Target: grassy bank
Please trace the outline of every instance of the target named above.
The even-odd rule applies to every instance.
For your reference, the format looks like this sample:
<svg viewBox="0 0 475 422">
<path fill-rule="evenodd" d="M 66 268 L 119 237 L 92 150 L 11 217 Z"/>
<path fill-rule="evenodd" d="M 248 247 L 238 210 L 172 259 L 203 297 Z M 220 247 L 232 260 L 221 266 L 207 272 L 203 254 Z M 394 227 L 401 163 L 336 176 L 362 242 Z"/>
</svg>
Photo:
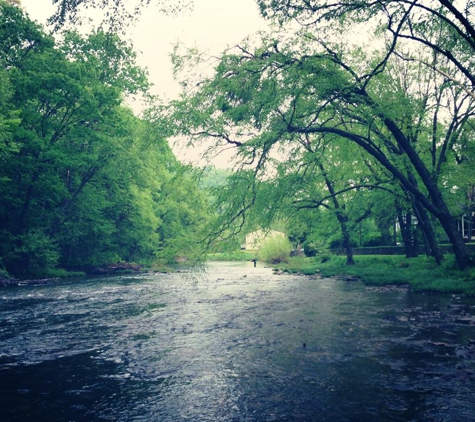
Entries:
<svg viewBox="0 0 475 422">
<path fill-rule="evenodd" d="M 402 256 L 359 255 L 355 256 L 356 266 L 346 266 L 346 257 L 340 256 L 327 255 L 312 258 L 298 257 L 293 258 L 286 264 L 279 264 L 278 269 L 294 273 L 315 274 L 317 273 L 325 277 L 345 274 L 358 277 L 367 285 L 408 285 L 416 292 L 430 292 L 463 294 L 475 296 L 475 268 L 463 271 L 456 269 L 453 256 L 448 255 L 441 266 L 437 266 L 433 260 L 423 257 L 408 259 Z"/>
</svg>

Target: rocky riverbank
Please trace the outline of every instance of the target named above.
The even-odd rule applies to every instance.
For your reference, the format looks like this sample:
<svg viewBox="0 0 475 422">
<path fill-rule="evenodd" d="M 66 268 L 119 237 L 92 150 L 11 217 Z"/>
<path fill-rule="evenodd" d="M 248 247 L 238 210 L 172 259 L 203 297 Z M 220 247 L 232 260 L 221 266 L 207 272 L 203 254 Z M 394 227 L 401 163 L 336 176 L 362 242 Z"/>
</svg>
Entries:
<svg viewBox="0 0 475 422">
<path fill-rule="evenodd" d="M 0 286 L 15 286 L 30 285 L 34 285 L 45 284 L 52 281 L 58 280 L 58 278 L 44 278 L 30 279 L 24 280 L 13 278 L 11 278 L 0 275 Z"/>
</svg>

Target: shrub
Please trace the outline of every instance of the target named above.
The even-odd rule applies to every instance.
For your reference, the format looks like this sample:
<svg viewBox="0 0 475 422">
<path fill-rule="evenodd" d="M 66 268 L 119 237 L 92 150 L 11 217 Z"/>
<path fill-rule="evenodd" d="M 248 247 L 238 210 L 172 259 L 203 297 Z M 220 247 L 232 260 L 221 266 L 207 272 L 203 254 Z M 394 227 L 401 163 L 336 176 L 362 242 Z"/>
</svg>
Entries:
<svg viewBox="0 0 475 422">
<path fill-rule="evenodd" d="M 317 247 L 314 242 L 310 241 L 306 241 L 303 243 L 303 247 L 305 256 L 310 257 L 311 257 L 315 256 L 318 252 L 318 251 Z"/>
<path fill-rule="evenodd" d="M 39 230 L 32 230 L 25 234 L 14 238 L 15 246 L 12 251 L 6 254 L 4 261 L 8 271 L 15 275 L 22 276 L 39 272 L 56 267 L 60 255 L 57 244 L 46 234 Z"/>
<path fill-rule="evenodd" d="M 267 240 L 259 251 L 258 256 L 259 260 L 269 263 L 274 264 L 284 262 L 288 262 L 292 246 L 290 242 L 286 237 L 282 236 L 275 236 Z"/>
</svg>

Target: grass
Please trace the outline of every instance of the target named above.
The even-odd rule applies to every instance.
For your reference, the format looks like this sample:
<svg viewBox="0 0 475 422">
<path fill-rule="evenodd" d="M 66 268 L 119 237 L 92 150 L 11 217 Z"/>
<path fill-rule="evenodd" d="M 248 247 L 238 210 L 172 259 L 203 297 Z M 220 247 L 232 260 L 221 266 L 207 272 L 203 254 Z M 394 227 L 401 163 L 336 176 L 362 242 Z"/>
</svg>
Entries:
<svg viewBox="0 0 475 422">
<path fill-rule="evenodd" d="M 424 256 L 408 259 L 402 256 L 361 255 L 355 256 L 356 266 L 346 266 L 346 257 L 340 256 L 325 255 L 312 258 L 298 257 L 291 259 L 289 263 L 279 266 L 279 270 L 295 273 L 301 273 L 309 275 L 317 273 L 325 277 L 344 274 L 357 277 L 368 285 L 409 285 L 414 291 L 423 292 L 464 294 L 475 297 L 475 267 L 464 271 L 457 270 L 453 255 L 447 255 L 442 265 L 438 267 L 433 260 Z"/>
</svg>

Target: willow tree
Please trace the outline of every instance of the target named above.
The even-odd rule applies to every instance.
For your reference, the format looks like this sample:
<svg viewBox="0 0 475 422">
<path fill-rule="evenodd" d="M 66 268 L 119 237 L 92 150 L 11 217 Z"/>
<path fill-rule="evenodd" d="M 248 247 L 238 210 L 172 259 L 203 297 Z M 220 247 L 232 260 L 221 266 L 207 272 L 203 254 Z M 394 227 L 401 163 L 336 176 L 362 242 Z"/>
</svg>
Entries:
<svg viewBox="0 0 475 422">
<path fill-rule="evenodd" d="M 175 103 L 176 110 L 174 114 L 179 132 L 192 138 L 213 138 L 217 145 L 231 145 L 236 147 L 242 162 L 264 172 L 271 155 L 278 149 L 291 150 L 297 135 L 332 135 L 334 139 L 345 139 L 360 147 L 389 172 L 411 196 L 419 208 L 432 214 L 443 228 L 453 247 L 459 267 L 464 269 L 471 261 L 446 200 L 440 177 L 445 162 L 450 159 L 473 111 L 473 97 L 464 85 L 454 82 L 456 71 L 448 58 L 444 58 L 445 71 L 451 78 L 441 75 L 441 61 L 438 69 L 433 69 L 436 76 L 434 84 L 428 85 L 427 79 L 422 79 L 425 90 L 415 89 L 411 81 L 434 76 L 427 72 L 414 75 L 415 69 L 407 67 L 407 74 L 397 75 L 406 83 L 393 85 L 394 80 L 388 72 L 389 65 L 394 62 L 395 42 L 389 45 L 389 50 L 369 56 L 358 49 L 348 48 L 337 40 L 333 42 L 326 41 L 306 29 L 291 37 L 287 33 L 283 38 L 270 37 L 262 39 L 258 47 L 241 45 L 223 55 L 212 76 L 200 82 L 198 90 L 185 93 L 181 101 Z M 418 59 L 419 65 L 428 62 L 426 52 L 422 50 Z M 440 109 L 445 108 L 443 119 Z"/>
<path fill-rule="evenodd" d="M 475 47 L 474 3 L 468 0 L 455 2 L 449 0 L 427 1 L 386 0 L 375 2 L 367 0 L 333 1 L 317 0 L 257 0 L 262 15 L 284 27 L 289 23 L 302 28 L 303 32 L 325 39 L 336 28 L 342 32 L 355 31 L 354 37 L 369 37 L 376 28 L 379 42 L 382 38 L 385 42 L 384 54 L 360 77 L 368 82 L 376 75 L 387 72 L 388 63 L 396 56 L 407 62 L 419 63 L 424 69 L 426 73 L 445 81 L 434 89 L 438 98 L 432 105 L 435 110 L 431 118 L 433 128 L 432 143 L 443 143 L 444 147 L 439 150 L 432 148 L 432 163 L 427 165 L 436 180 L 440 175 L 447 148 L 456 154 L 464 147 L 460 146 L 461 139 L 473 131 L 468 123 L 472 115 L 471 103 L 475 97 L 474 91 L 475 81 L 474 65 Z M 450 116 L 445 122 L 444 133 L 437 133 L 442 117 L 446 112 L 444 109 L 451 100 L 446 94 L 447 85 L 452 85 L 452 96 L 457 105 L 448 107 Z M 468 257 L 460 240 L 449 235 L 457 255 L 466 257 L 459 259 L 459 265 L 464 266 L 460 261 L 467 261 Z M 453 191 L 465 191 L 465 198 L 458 199 L 457 209 L 465 202 L 471 203 L 471 190 L 463 187 L 464 183 L 459 180 Z M 455 195 L 445 199 L 451 202 Z M 422 212 L 420 206 L 416 213 Z M 467 208 L 469 216 L 472 210 Z M 463 162 L 457 159 L 459 165 Z"/>
<path fill-rule="evenodd" d="M 345 252 L 347 257 L 347 265 L 354 265 L 352 245 L 356 243 L 353 238 L 356 226 L 371 216 L 373 206 L 371 195 L 375 190 L 382 189 L 391 192 L 389 186 L 390 180 L 376 179 L 367 166 L 368 156 L 353 145 L 341 139 L 335 139 L 333 135 L 321 136 L 295 136 L 295 145 L 292 149 L 292 158 L 288 157 L 278 164 L 278 172 L 275 177 L 276 181 L 275 191 L 276 201 L 280 206 L 287 204 L 285 212 L 291 217 L 297 210 L 297 216 L 304 210 L 322 209 L 328 217 L 326 226 L 337 227 L 333 231 L 338 234 L 339 244 Z M 301 151 L 297 153 L 299 146 Z"/>
</svg>

